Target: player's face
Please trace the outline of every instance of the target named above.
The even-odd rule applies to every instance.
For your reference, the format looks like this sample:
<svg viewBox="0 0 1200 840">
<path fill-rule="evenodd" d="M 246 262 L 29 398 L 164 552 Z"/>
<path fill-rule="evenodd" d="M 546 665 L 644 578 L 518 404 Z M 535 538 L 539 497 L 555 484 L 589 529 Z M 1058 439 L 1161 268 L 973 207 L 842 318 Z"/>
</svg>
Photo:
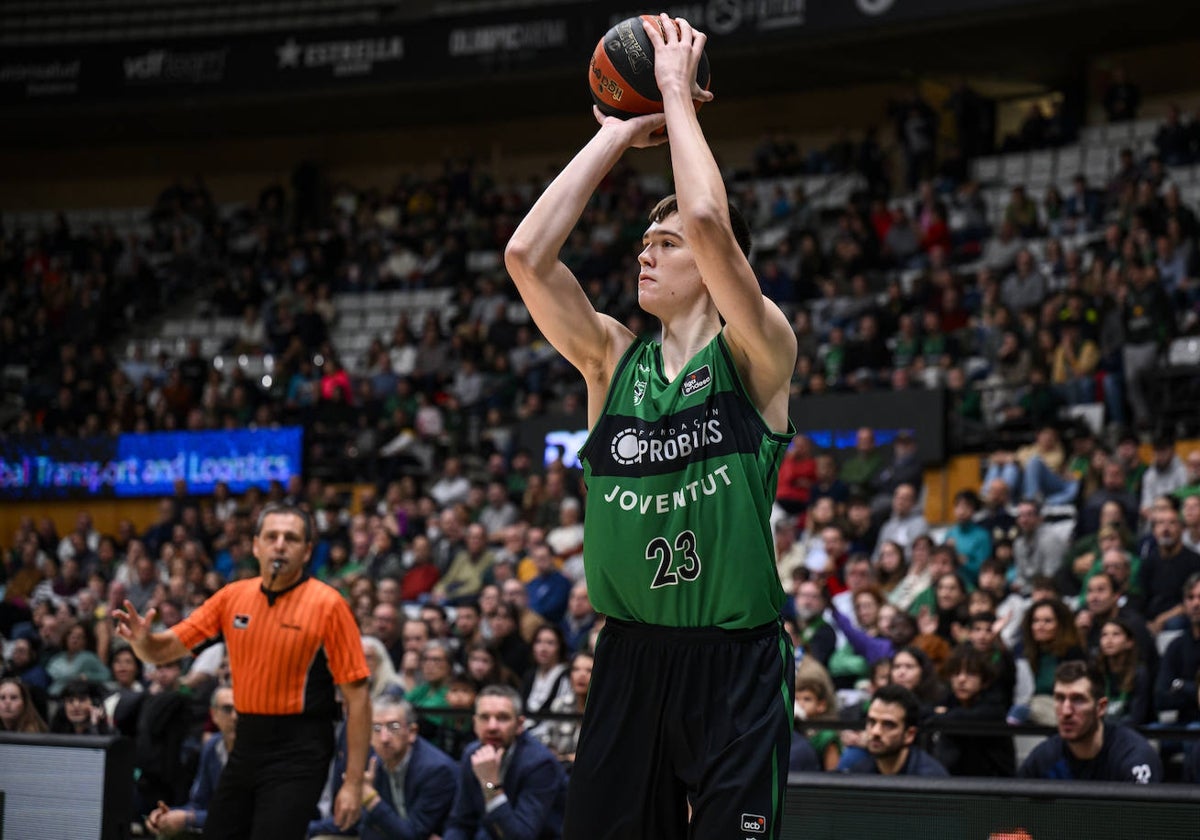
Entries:
<svg viewBox="0 0 1200 840">
<path fill-rule="evenodd" d="M 505 697 L 495 696 L 484 696 L 477 699 L 475 717 L 475 733 L 481 742 L 498 748 L 508 748 L 516 738 L 524 719 L 516 715 L 512 701 Z"/>
<path fill-rule="evenodd" d="M 271 579 L 276 561 L 280 564 L 274 583 L 275 588 L 286 587 L 299 578 L 311 554 L 312 546 L 307 540 L 304 521 L 299 515 L 288 513 L 274 513 L 265 517 L 261 530 L 253 539 L 254 557 L 259 561 L 260 572 L 265 579 Z"/>
<path fill-rule="evenodd" d="M 408 723 L 403 712 L 395 708 L 384 708 L 373 714 L 371 745 L 387 767 L 394 767 L 404 758 L 416 737 L 415 728 Z"/>
<path fill-rule="evenodd" d="M 639 255 L 638 297 L 640 306 L 651 314 L 657 314 L 687 300 L 686 296 L 703 286 L 693 254 L 683 237 L 682 221 L 678 214 L 671 214 L 659 222 L 652 223 L 643 236 L 643 249 Z"/>
<path fill-rule="evenodd" d="M 868 710 L 866 721 L 867 749 L 870 755 L 877 758 L 886 758 L 898 755 L 903 749 L 910 745 L 915 737 L 915 727 L 905 727 L 904 707 L 898 704 L 874 700 Z"/>
<path fill-rule="evenodd" d="M 1091 738 L 1100 724 L 1104 711 L 1105 701 L 1099 701 L 1091 696 L 1091 687 L 1088 679 L 1081 679 L 1070 683 L 1056 682 L 1054 686 L 1053 695 L 1059 735 L 1067 742 L 1081 742 Z"/>
</svg>

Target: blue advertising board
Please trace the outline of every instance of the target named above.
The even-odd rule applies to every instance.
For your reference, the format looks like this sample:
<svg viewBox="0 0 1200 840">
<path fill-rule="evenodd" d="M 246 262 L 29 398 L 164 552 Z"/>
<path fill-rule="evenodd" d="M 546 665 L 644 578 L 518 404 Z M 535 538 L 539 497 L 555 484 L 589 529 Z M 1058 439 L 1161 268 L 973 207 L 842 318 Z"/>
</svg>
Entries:
<svg viewBox="0 0 1200 840">
<path fill-rule="evenodd" d="M 81 439 L 28 436 L 0 439 L 0 500 L 27 500 L 93 497 L 127 498 L 171 495 L 176 481 L 183 480 L 190 494 L 209 495 L 218 482 L 225 482 L 236 495 L 254 486 L 264 488 L 274 481 L 284 482 L 302 470 L 302 429 L 296 426 L 276 429 L 132 434 Z"/>
</svg>

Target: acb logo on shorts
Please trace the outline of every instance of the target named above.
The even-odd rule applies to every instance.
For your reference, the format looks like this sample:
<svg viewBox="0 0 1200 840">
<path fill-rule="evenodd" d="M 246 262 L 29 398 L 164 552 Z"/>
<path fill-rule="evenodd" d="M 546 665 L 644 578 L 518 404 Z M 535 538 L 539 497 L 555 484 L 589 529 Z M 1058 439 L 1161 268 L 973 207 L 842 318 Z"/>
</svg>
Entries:
<svg viewBox="0 0 1200 840">
<path fill-rule="evenodd" d="M 767 821 L 765 817 L 758 815 L 744 813 L 741 816 L 741 827 L 743 831 L 758 833 L 766 833 Z"/>
</svg>

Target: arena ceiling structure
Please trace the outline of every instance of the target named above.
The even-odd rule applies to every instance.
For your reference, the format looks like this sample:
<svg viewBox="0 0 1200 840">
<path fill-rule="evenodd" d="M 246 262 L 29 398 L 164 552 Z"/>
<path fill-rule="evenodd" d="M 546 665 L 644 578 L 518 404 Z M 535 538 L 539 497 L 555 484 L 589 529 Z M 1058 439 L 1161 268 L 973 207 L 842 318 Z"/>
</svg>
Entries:
<svg viewBox="0 0 1200 840">
<path fill-rule="evenodd" d="M 416 0 L 388 3 L 361 0 L 304 0 L 241 2 L 202 0 L 5 0 L 0 6 L 0 145 L 38 147 L 224 135 L 391 128 L 440 122 L 483 124 L 500 118 L 567 113 L 588 105 L 585 65 L 597 38 L 616 20 L 649 10 L 629 3 L 534 0 Z M 1169 0 L 712 0 L 666 4 L 666 12 L 687 17 L 708 33 L 718 95 L 735 97 L 908 79 L 930 74 L 978 76 L 1054 87 L 1078 78 L 1091 55 L 1196 38 L 1200 16 L 1193 4 Z"/>
</svg>

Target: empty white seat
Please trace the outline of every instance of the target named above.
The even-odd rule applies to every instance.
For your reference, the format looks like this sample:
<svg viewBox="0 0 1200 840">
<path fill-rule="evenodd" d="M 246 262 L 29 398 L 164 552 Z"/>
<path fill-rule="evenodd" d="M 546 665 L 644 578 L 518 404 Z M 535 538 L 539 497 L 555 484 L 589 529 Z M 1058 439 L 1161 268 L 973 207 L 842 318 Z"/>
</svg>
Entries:
<svg viewBox="0 0 1200 840">
<path fill-rule="evenodd" d="M 999 180 L 1000 168 L 1000 158 L 992 156 L 977 158 L 972 164 L 974 179 L 982 184 L 990 183 Z"/>
<path fill-rule="evenodd" d="M 1028 176 L 1028 156 L 1023 153 L 1005 155 L 1001 164 L 1001 177 L 1005 184 L 1012 186 L 1025 183 Z"/>
<path fill-rule="evenodd" d="M 1200 364 L 1200 338 L 1192 337 L 1181 337 L 1173 340 L 1169 345 L 1167 359 L 1169 365 L 1195 365 Z"/>
<path fill-rule="evenodd" d="M 1152 141 L 1158 131 L 1161 123 L 1155 119 L 1144 119 L 1130 123 L 1130 136 L 1132 141 L 1139 144 L 1148 141 Z"/>
<path fill-rule="evenodd" d="M 1089 148 L 1099 146 L 1105 145 L 1105 125 L 1098 125 L 1096 126 L 1086 126 L 1081 129 L 1080 134 L 1080 144 Z"/>
<path fill-rule="evenodd" d="M 1055 151 L 1055 160 L 1054 165 L 1055 179 L 1061 183 L 1073 178 L 1084 170 L 1084 154 L 1077 144 L 1064 147 Z"/>
<path fill-rule="evenodd" d="M 1031 153 L 1028 159 L 1028 177 L 1030 181 L 1037 181 L 1044 184 L 1052 180 L 1055 166 L 1054 153 L 1048 150 Z"/>
</svg>

